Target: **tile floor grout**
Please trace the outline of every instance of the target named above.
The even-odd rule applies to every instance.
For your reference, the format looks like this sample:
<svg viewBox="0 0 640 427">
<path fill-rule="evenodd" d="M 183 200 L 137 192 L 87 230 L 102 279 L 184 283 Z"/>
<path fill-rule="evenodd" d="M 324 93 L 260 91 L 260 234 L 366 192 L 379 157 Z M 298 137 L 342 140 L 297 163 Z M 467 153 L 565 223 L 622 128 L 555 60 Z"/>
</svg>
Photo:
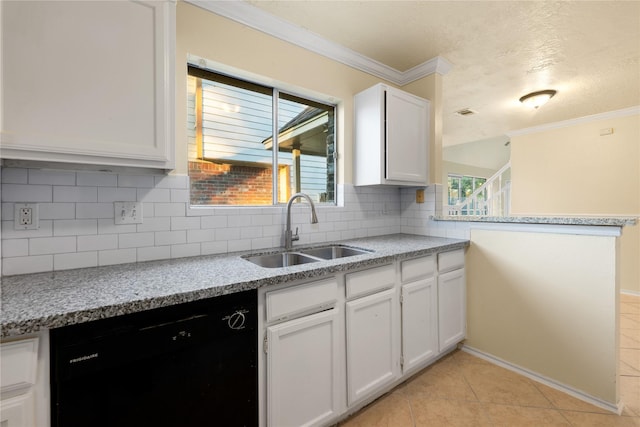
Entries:
<svg viewBox="0 0 640 427">
<path fill-rule="evenodd" d="M 484 426 L 585 426 L 640 427 L 640 296 L 621 295 L 620 321 L 630 328 L 621 328 L 620 350 L 621 356 L 620 392 L 625 408 L 620 416 L 525 377 L 459 350 L 452 352 L 341 423 L 339 427 L 367 427 Z M 626 338 L 622 343 L 623 331 Z"/>
</svg>

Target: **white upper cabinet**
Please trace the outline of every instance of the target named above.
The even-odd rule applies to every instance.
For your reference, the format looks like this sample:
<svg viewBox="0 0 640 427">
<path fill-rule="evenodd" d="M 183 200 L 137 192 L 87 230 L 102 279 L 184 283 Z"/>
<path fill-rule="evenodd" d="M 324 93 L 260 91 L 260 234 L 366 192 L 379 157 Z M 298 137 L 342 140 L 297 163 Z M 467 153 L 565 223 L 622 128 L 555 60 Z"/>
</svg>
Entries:
<svg viewBox="0 0 640 427">
<path fill-rule="evenodd" d="M 2 26 L 2 113 L 0 117 L 0 157 L 10 159 L 35 160 L 104 165 L 131 166 L 170 169 L 174 168 L 175 50 L 175 1 L 104 1 L 100 2 L 14 1 L 0 3 Z"/>
<path fill-rule="evenodd" d="M 428 133 L 430 101 L 383 84 L 378 84 L 356 95 L 354 100 L 355 108 L 354 182 L 355 185 L 371 185 L 424 186 L 428 184 Z"/>
</svg>

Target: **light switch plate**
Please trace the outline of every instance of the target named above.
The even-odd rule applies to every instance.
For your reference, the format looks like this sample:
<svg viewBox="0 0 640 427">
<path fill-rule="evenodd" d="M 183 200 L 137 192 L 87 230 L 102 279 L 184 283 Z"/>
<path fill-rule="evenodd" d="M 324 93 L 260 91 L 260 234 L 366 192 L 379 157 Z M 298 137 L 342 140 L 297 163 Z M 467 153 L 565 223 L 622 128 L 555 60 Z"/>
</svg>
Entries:
<svg viewBox="0 0 640 427">
<path fill-rule="evenodd" d="M 142 202 L 114 202 L 115 225 L 126 224 L 139 224 L 143 223 Z"/>
</svg>

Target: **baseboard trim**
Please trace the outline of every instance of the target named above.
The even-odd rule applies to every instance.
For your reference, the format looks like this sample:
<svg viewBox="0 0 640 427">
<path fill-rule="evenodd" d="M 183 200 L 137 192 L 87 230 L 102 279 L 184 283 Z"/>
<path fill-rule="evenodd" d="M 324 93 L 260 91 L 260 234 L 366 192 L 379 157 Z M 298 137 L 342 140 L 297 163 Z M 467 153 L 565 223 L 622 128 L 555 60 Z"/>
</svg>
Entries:
<svg viewBox="0 0 640 427">
<path fill-rule="evenodd" d="M 570 387 L 543 376 L 537 373 L 513 364 L 490 354 L 488 354 L 469 346 L 463 345 L 461 350 L 494 364 L 526 377 L 530 379 L 570 395 L 578 399 L 598 407 L 620 415 L 622 414 L 624 405 L 621 401 L 616 405 L 602 400 Z"/>
<path fill-rule="evenodd" d="M 626 295 L 634 296 L 636 297 L 640 297 L 640 291 L 626 290 L 621 290 L 620 293 Z"/>
</svg>

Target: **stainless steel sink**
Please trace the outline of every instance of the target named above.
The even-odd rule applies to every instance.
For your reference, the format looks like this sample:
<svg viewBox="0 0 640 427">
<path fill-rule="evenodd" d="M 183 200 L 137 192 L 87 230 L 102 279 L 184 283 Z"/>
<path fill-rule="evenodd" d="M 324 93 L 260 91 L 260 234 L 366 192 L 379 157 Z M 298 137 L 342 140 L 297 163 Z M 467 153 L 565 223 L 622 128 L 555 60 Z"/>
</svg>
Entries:
<svg viewBox="0 0 640 427">
<path fill-rule="evenodd" d="M 330 245 L 326 246 L 304 249 L 297 251 L 290 251 L 261 255 L 245 256 L 241 257 L 259 266 L 267 268 L 278 268 L 329 260 L 346 257 L 371 253 L 373 251 L 362 249 L 339 245 Z"/>
<path fill-rule="evenodd" d="M 326 246 L 301 250 L 301 253 L 315 257 L 321 258 L 327 260 L 346 257 L 370 253 L 372 252 L 362 249 L 339 245 L 330 245 Z"/>
<path fill-rule="evenodd" d="M 245 257 L 243 258 L 257 265 L 267 268 L 274 268 L 291 266 L 315 262 L 318 262 L 320 259 L 307 256 L 297 252 L 281 252 L 283 253 L 268 254 Z"/>
</svg>

